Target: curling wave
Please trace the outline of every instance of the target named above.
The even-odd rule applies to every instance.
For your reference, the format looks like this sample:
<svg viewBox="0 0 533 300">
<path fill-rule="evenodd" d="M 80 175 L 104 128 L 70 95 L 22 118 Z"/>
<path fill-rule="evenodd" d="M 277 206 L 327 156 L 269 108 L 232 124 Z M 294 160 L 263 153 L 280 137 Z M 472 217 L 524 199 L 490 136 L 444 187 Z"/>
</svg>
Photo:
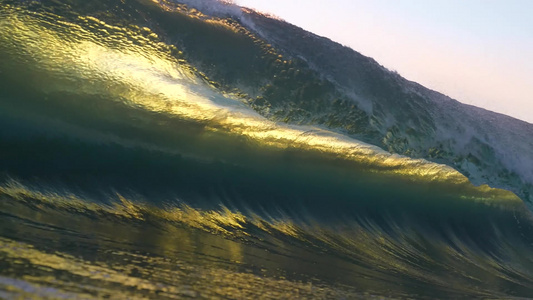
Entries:
<svg viewBox="0 0 533 300">
<path fill-rule="evenodd" d="M 400 297 L 525 297 L 533 291 L 531 214 L 522 200 L 511 191 L 472 184 L 468 178 L 447 165 L 388 152 L 354 137 L 372 142 L 379 133 L 372 120 L 354 105 L 345 115 L 327 111 L 312 116 L 308 113 L 326 102 L 296 103 L 297 95 L 329 98 L 328 86 L 286 59 L 262 38 L 270 32 L 265 28 L 246 29 L 240 18 L 257 16 L 230 9 L 211 17 L 186 5 L 163 1 L 32 2 L 0 1 L 0 177 L 0 253 L 4 266 L 0 271 L 0 296 L 87 297 L 115 296 L 172 298 L 187 297 L 293 297 L 345 298 L 377 296 Z M 256 90 L 248 88 L 263 81 L 281 65 L 296 81 L 280 78 Z M 267 61 L 262 75 L 253 66 L 246 79 L 238 80 L 248 58 L 256 62 Z M 221 60 L 231 50 L 241 55 L 239 59 Z M 219 53 L 207 47 L 221 36 Z M 330 104 L 341 109 L 349 103 L 341 99 Z M 353 132 L 338 129 L 350 119 Z M 285 91 L 302 82 L 307 83 L 302 90 Z M 276 103 L 280 94 L 292 100 Z"/>
</svg>

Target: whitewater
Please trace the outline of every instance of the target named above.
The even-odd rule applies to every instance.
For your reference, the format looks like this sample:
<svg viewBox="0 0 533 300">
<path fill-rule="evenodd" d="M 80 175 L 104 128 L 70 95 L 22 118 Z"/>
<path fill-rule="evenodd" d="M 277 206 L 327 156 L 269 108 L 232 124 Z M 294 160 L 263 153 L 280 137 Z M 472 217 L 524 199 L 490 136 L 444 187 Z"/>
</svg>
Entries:
<svg viewBox="0 0 533 300">
<path fill-rule="evenodd" d="M 521 298 L 533 296 L 533 225 L 530 211 L 533 173 L 533 125 L 463 104 L 407 80 L 354 51 L 276 19 L 231 4 L 208 1 L 1 1 L 0 9 L 0 297 L 61 298 L 276 298 Z"/>
</svg>

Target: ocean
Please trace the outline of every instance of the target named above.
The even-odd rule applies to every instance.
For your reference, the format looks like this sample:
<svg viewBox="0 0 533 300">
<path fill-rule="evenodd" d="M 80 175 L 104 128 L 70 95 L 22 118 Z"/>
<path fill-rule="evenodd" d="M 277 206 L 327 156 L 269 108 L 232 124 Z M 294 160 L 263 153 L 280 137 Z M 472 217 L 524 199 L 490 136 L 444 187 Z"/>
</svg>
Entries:
<svg viewBox="0 0 533 300">
<path fill-rule="evenodd" d="M 450 299 L 521 299 L 533 297 L 533 226 L 531 208 L 533 185 L 533 125 L 463 104 L 407 80 L 354 51 L 276 19 L 231 4 L 212 1 L 103 0 L 54 0 L 28 1 L 0 0 L 0 298 L 20 299 L 173 299 L 196 298 L 219 299 Z"/>
</svg>

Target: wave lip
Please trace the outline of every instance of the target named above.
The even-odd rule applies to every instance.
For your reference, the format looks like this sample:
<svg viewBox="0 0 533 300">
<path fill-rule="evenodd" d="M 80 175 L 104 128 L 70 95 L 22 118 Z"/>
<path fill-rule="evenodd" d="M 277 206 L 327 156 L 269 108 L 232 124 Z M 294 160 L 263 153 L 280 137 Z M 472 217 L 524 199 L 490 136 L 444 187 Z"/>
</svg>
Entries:
<svg viewBox="0 0 533 300">
<path fill-rule="evenodd" d="M 198 124 L 200 143 L 197 136 L 186 136 L 184 141 L 178 140 L 173 144 L 192 144 L 191 151 L 202 153 L 208 159 L 220 159 L 243 165 L 242 159 L 248 158 L 247 163 L 253 164 L 254 159 L 271 155 L 272 163 L 287 151 L 302 153 L 306 164 L 313 164 L 313 160 L 320 164 L 338 160 L 345 161 L 358 173 L 372 173 L 374 177 L 402 178 L 410 182 L 431 183 L 440 182 L 460 186 L 465 192 L 462 198 L 488 199 L 520 202 L 514 195 L 488 188 L 471 186 L 466 178 L 451 168 L 421 160 L 388 154 L 376 147 L 330 132 L 311 127 L 286 125 L 269 121 L 227 94 L 221 93 L 196 74 L 193 68 L 160 51 L 172 48 L 161 43 L 154 44 L 127 30 L 108 25 L 96 19 L 79 17 L 83 24 L 87 23 L 89 27 L 96 26 L 99 31 L 89 33 L 81 26 L 65 23 L 54 24 L 51 28 L 37 17 L 14 13 L 7 18 L 4 34 L 5 45 L 16 45 L 13 49 L 5 52 L 23 56 L 15 60 L 27 60 L 26 55 L 38 60 L 30 66 L 46 73 L 48 78 L 58 78 L 46 86 L 44 93 L 77 94 L 108 98 L 111 102 L 126 103 L 125 109 L 138 111 L 143 118 L 152 119 L 147 122 L 150 127 L 157 123 L 157 119 L 164 117 Z M 100 27 L 122 33 L 116 37 L 99 39 Z M 75 91 L 71 90 L 72 85 L 64 82 L 65 77 L 78 83 Z M 219 151 L 226 145 L 240 155 Z M 145 41 L 136 47 L 128 43 L 131 39 Z M 40 41 L 29 43 L 33 34 L 40 34 Z M 93 125 L 99 122 L 99 115 L 91 116 Z M 133 123 L 120 125 L 133 128 L 140 126 Z M 24 46 L 24 51 L 17 51 L 17 44 L 30 46 Z M 48 55 L 39 49 L 46 49 L 55 56 Z M 54 118 L 65 119 L 63 115 L 53 115 Z M 120 122 L 136 122 L 136 120 L 120 120 Z M 176 139 L 171 134 L 164 139 Z M 155 144 L 149 147 L 165 149 Z M 112 132 L 119 137 L 124 133 Z M 147 131 L 159 130 L 156 126 Z M 127 39 L 120 36 L 132 36 Z"/>
</svg>

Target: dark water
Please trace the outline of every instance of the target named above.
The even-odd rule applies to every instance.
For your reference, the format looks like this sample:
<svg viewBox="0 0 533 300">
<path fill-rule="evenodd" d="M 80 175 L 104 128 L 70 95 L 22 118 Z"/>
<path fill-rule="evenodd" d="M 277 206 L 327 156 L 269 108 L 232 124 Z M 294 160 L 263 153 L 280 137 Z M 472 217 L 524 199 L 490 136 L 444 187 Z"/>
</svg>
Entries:
<svg viewBox="0 0 533 300">
<path fill-rule="evenodd" d="M 189 298 L 341 298 L 526 298 L 533 295 L 532 217 L 520 198 L 510 192 L 471 184 L 466 177 L 447 166 L 394 155 L 348 137 L 320 128 L 273 122 L 256 113 L 240 95 L 226 90 L 197 70 L 192 60 L 184 59 L 177 41 L 160 37 L 147 28 L 132 26 L 139 21 L 151 23 L 147 11 L 161 11 L 161 18 L 171 16 L 197 39 L 210 30 L 235 30 L 230 24 L 204 17 L 188 10 L 147 1 L 41 2 L 0 1 L 0 298 Z"/>
</svg>

